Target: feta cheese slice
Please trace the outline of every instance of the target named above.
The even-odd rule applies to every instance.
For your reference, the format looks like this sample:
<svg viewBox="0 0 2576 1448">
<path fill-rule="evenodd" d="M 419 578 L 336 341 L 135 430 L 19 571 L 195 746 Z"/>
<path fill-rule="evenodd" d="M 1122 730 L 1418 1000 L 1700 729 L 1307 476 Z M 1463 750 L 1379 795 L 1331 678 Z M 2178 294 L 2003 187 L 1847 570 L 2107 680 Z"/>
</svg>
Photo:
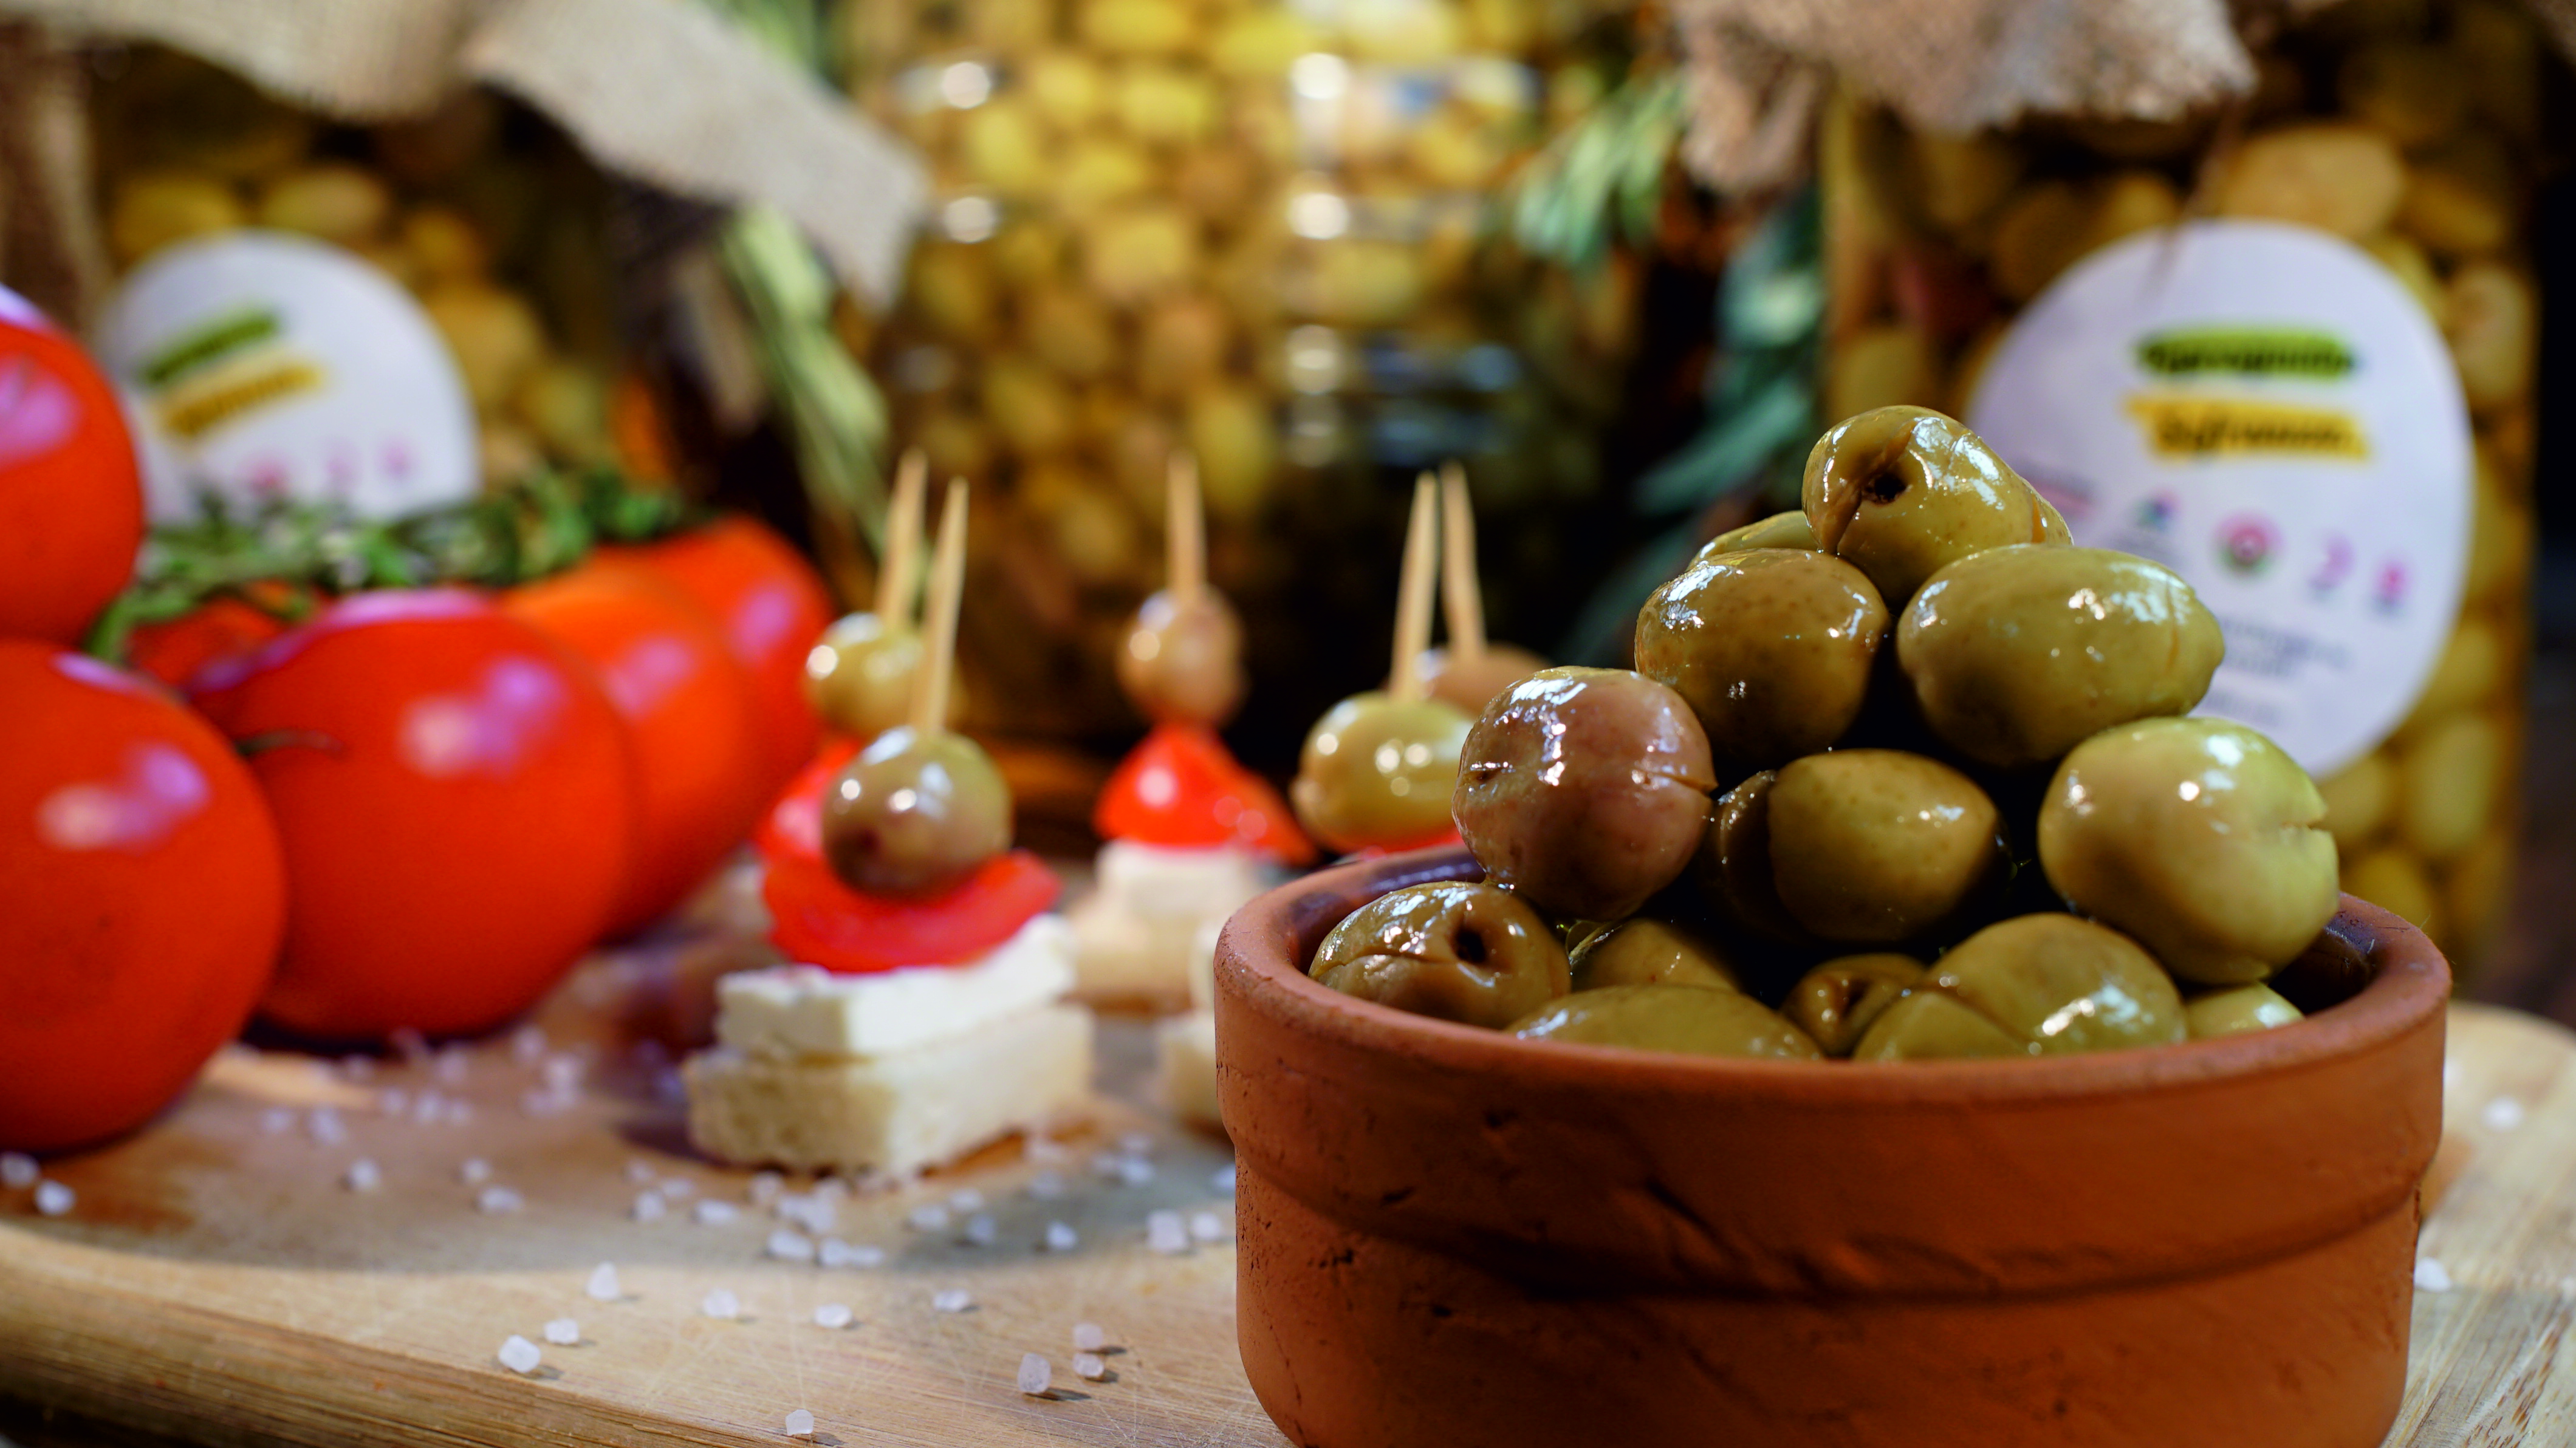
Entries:
<svg viewBox="0 0 2576 1448">
<path fill-rule="evenodd" d="M 913 967 L 872 974 L 835 974 L 811 965 L 787 965 L 726 976 L 720 983 L 716 1034 L 721 1044 L 748 1055 L 783 1060 L 820 1057 L 873 1057 L 964 1034 L 989 1022 L 1059 999 L 1073 986 L 1072 933 L 1063 917 L 1050 913 L 1036 916 L 985 958 L 970 965 Z"/>
</svg>

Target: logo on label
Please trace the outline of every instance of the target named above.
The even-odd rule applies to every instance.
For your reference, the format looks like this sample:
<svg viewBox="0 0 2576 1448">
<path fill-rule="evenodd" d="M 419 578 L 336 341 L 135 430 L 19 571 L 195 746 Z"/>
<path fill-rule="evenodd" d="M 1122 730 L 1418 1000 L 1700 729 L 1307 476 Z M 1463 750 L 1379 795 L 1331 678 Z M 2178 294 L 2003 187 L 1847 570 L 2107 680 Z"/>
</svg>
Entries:
<svg viewBox="0 0 2576 1448">
<path fill-rule="evenodd" d="M 2231 571 L 2240 575 L 2251 576 L 2261 573 L 2281 546 L 2281 533 L 2269 519 L 2251 513 L 2235 515 L 2221 524 L 2218 533 L 2218 557 Z"/>
<path fill-rule="evenodd" d="M 2216 373 L 2261 376 L 2285 376 L 2332 380 L 2349 375 L 2358 363 L 2354 351 L 2339 338 L 2321 331 L 2293 328 L 2214 326 L 2166 330 L 2149 335 L 2136 343 L 2136 361 L 2148 372 L 2168 377 Z"/>
<path fill-rule="evenodd" d="M 2128 398 L 2125 410 L 2139 423 L 2149 448 L 2161 458 L 2202 458 L 2233 455 L 2284 454 L 2366 460 L 2371 452 L 2357 419 L 2339 410 L 2244 399 L 2142 393 Z"/>
</svg>

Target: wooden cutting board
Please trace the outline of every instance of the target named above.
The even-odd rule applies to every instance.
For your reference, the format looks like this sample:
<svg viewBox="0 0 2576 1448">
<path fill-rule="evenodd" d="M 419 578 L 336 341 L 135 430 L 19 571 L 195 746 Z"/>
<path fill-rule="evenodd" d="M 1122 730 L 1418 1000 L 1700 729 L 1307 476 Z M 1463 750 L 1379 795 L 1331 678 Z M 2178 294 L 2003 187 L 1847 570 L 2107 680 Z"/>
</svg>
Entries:
<svg viewBox="0 0 2576 1448">
<path fill-rule="evenodd" d="M 1138 1023 L 1105 1022 L 1101 1118 L 1052 1168 L 1006 1147 L 918 1187 L 839 1203 L 837 1235 L 887 1251 L 883 1266 L 827 1268 L 763 1255 L 775 1220 L 746 1199 L 751 1178 L 688 1157 L 672 1106 L 653 1097 L 651 1067 L 589 1033 L 621 984 L 591 971 L 553 1006 L 551 1051 L 589 1052 L 586 1083 L 566 1110 L 523 1105 L 548 1068 L 496 1040 L 438 1064 L 380 1066 L 367 1082 L 300 1056 L 230 1052 L 180 1110 L 129 1142 L 48 1168 L 78 1196 L 67 1216 L 38 1218 L 26 1190 L 0 1192 L 0 1394 L 108 1424 L 218 1442 L 782 1444 L 789 1410 L 813 1412 L 820 1442 L 971 1447 L 1051 1443 L 1281 1448 L 1234 1355 L 1232 1249 L 1221 1241 L 1162 1256 L 1145 1244 L 1149 1210 L 1231 1213 L 1215 1174 L 1229 1162 L 1223 1143 L 1172 1127 L 1143 1104 L 1149 1038 Z M 2560 1443 L 2576 1437 L 2576 1386 L 2566 1336 L 2576 1298 L 2576 1036 L 2530 1017 L 2464 1005 L 2454 1012 L 2447 1182 L 2422 1244 L 2453 1286 L 2417 1295 L 2411 1390 L 2392 1445 Z M 907 1225 L 911 1212 L 973 1187 L 998 1228 L 991 1246 Z M 1115 1347 L 1105 1381 L 1072 1379 L 1070 1331 L 1078 1320 L 1102 1323 Z M 661 1221 L 633 1221 L 630 1172 L 692 1184 Z M 1131 1132 L 1150 1137 L 1150 1180 L 1105 1178 L 1094 1160 Z M 471 1157 L 525 1201 L 515 1212 L 485 1213 L 458 1170 Z M 1013 1377 L 1027 1352 L 1050 1358 L 1060 1392 L 1045 1400 L 1018 1393 Z M 538 1375 L 508 1373 L 494 1354 L 514 1332 L 542 1345 Z M 469 1122 L 417 1122 L 421 1090 L 469 1103 Z M 621 1299 L 591 1301 L 584 1285 L 601 1261 L 616 1263 Z M 1075 1251 L 1034 1249 L 1048 1221 L 1076 1228 Z M 381 1186 L 353 1192 L 343 1174 L 362 1155 L 378 1165 Z M 311 1111 L 334 1106 L 347 1140 L 316 1141 Z M 704 1226 L 690 1210 L 702 1198 L 736 1205 L 734 1221 Z M 1062 1199 L 1032 1198 L 1030 1182 L 1050 1168 L 1068 1181 Z M 812 1320 L 823 1303 L 848 1304 L 857 1321 L 835 1331 Z M 575 1319 L 578 1345 L 543 1344 L 544 1323 Z M 701 1311 L 719 1288 L 742 1304 L 730 1321 Z M 971 1294 L 969 1311 L 938 1312 L 932 1297 L 951 1288 Z M 385 1089 L 406 1093 L 403 1117 L 378 1110 Z"/>
</svg>

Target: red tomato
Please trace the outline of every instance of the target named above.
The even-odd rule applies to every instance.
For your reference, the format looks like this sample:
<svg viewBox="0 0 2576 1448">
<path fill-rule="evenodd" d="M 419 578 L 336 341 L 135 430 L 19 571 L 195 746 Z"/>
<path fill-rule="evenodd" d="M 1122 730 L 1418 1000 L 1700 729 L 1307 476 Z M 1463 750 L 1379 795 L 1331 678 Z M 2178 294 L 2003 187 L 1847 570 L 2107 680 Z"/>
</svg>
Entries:
<svg viewBox="0 0 2576 1448">
<path fill-rule="evenodd" d="M 212 1053 L 240 1029 L 269 978 L 286 917 L 285 874 L 276 825 L 250 774 L 221 734 L 148 682 L 34 640 L 0 642 L 0 831 L 0 1114 L 0 1148 L 47 1151 L 92 1142 L 142 1124 L 185 1087 Z"/>
<path fill-rule="evenodd" d="M 620 935 L 660 917 L 707 875 L 750 828 L 767 798 L 768 774 L 750 681 L 715 625 L 695 603 L 646 569 L 596 559 L 577 570 L 514 591 L 504 600 L 507 610 L 550 634 L 588 662 L 625 724 L 639 770 L 639 817 L 628 879 L 608 928 Z"/>
<path fill-rule="evenodd" d="M 198 672 L 217 662 L 246 654 L 287 631 L 287 623 L 239 598 L 219 597 L 168 623 L 138 625 L 130 634 L 126 656 L 129 666 L 174 687 L 184 687 Z"/>
<path fill-rule="evenodd" d="M 800 852 L 808 856 L 819 857 L 823 790 L 860 750 L 858 742 L 845 736 L 827 736 L 812 760 L 793 779 L 764 813 L 752 841 L 765 858 Z"/>
<path fill-rule="evenodd" d="M 833 616 L 830 598 L 814 569 L 779 536 L 750 517 L 730 515 L 704 527 L 641 547 L 601 550 L 651 568 L 693 598 L 718 621 L 736 657 L 751 675 L 758 696 L 769 784 L 781 783 L 803 766 L 814 749 L 820 725 L 805 688 L 805 658 Z"/>
<path fill-rule="evenodd" d="M 1014 850 L 995 857 L 950 893 L 923 902 L 867 896 L 844 885 L 817 856 L 799 853 L 769 858 L 762 894 L 773 915 L 772 941 L 788 958 L 845 973 L 865 973 L 918 965 L 960 965 L 974 962 L 994 950 L 1055 901 L 1061 880 L 1030 851 Z"/>
<path fill-rule="evenodd" d="M 1297 828 L 1288 805 L 1266 781 L 1242 767 L 1211 731 L 1193 725 L 1158 724 L 1110 776 L 1094 808 L 1094 829 L 1105 838 L 1176 847 L 1242 846 L 1292 865 L 1308 864 L 1316 857 L 1314 848 Z"/>
<path fill-rule="evenodd" d="M 245 747 L 280 825 L 292 894 L 284 953 L 261 1012 L 287 1029 L 322 1038 L 381 1037 L 404 1025 L 432 1034 L 475 1032 L 499 1024 L 532 1004 L 600 934 L 623 887 L 636 813 L 636 768 L 615 709 L 579 658 L 532 626 L 461 590 L 354 594 L 250 656 L 214 665 L 196 680 L 196 700 L 219 727 Z"/>
<path fill-rule="evenodd" d="M 85 353 L 19 297 L 0 288 L 0 633 L 73 644 L 129 578 L 142 537 L 143 505 L 135 449 L 113 388 Z"/>
</svg>

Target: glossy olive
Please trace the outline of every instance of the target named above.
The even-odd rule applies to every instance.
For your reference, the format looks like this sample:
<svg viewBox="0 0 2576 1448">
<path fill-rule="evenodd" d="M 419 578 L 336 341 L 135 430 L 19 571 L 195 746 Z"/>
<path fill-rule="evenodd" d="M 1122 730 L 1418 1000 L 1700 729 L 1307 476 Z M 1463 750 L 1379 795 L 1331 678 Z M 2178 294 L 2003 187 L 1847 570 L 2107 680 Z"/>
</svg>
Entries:
<svg viewBox="0 0 2576 1448">
<path fill-rule="evenodd" d="M 1742 990 L 1735 964 L 1713 938 L 1686 926 L 1646 916 L 1634 916 L 1590 933 L 1570 953 L 1573 987 L 1576 992 L 1631 985 L 1689 985 Z"/>
<path fill-rule="evenodd" d="M 1875 953 L 1840 957 L 1815 966 L 1796 982 L 1782 1006 L 1782 1015 L 1801 1029 L 1829 1056 L 1849 1056 L 1864 1034 L 1895 1001 L 1920 982 L 1927 968 L 1918 960 L 1901 954 Z"/>
<path fill-rule="evenodd" d="M 1507 644 L 1489 642 L 1481 653 L 1469 660 L 1442 646 L 1423 651 L 1419 661 L 1420 674 L 1433 697 L 1453 705 L 1471 717 L 1480 714 L 1489 702 L 1512 684 L 1549 666 L 1546 660 L 1528 650 Z"/>
<path fill-rule="evenodd" d="M 1895 943 L 1939 932 L 2001 887 L 2009 865 L 1994 804 L 1968 776 L 1927 757 L 1895 750 L 1857 749 L 1808 756 L 1782 768 L 1768 795 L 1768 835 L 1772 883 L 1785 913 L 1819 940 L 1858 944 Z"/>
<path fill-rule="evenodd" d="M 860 739 L 870 739 L 907 721 L 915 678 L 923 652 L 919 633 L 899 626 L 890 628 L 876 613 L 848 613 L 829 626 L 806 657 L 807 694 L 828 727 Z"/>
<path fill-rule="evenodd" d="M 1696 889 L 1699 904 L 1729 925 L 1778 941 L 1805 943 L 1812 938 L 1782 907 L 1771 869 L 1770 794 L 1777 782 L 1777 771 L 1764 771 L 1746 778 L 1717 798 L 1709 827 L 1685 874 Z"/>
<path fill-rule="evenodd" d="M 1885 1010 L 1855 1047 L 1855 1061 L 2063 1055 L 2185 1040 L 2185 1010 L 2174 984 L 2146 951 L 2121 933 L 2067 914 L 2037 914 L 2008 919 L 1979 931 L 1946 953 L 1917 985 Z"/>
<path fill-rule="evenodd" d="M 1233 716 L 1249 686 L 1244 666 L 1241 624 L 1230 604 L 1213 590 L 1202 590 L 1186 604 L 1165 590 L 1147 598 L 1123 639 L 1115 660 L 1117 679 L 1136 709 L 1154 722 L 1220 726 Z"/>
<path fill-rule="evenodd" d="M 2219 627 L 2186 582 L 2155 562 L 2108 550 L 2045 545 L 2013 545 L 1978 552 L 1941 568 L 1917 592 L 1896 627 L 1896 654 L 1924 722 L 1944 744 L 1985 765 L 2015 769 L 2051 762 L 2100 730 L 2146 718 L 2186 714 L 2199 703 L 2225 650 Z"/>
<path fill-rule="evenodd" d="M 1460 759 L 1454 796 L 1454 820 L 1466 845 L 1495 881 L 1510 886 L 1542 912 L 1612 921 L 1630 914 L 1682 872 L 1705 832 L 1714 777 L 1707 740 L 1688 705 L 1673 690 L 1628 670 L 1548 668 L 1511 686 L 1489 704 L 1468 734 Z"/>
<path fill-rule="evenodd" d="M 2138 937 L 2177 977 L 2204 985 L 2259 981 L 2303 951 L 2338 907 L 2337 850 L 2323 828 L 2324 798 L 2302 768 L 2262 734 L 2239 724 L 2212 718 L 2152 719 L 2102 732 L 2073 749 L 2055 773 L 2041 807 L 2037 830 L 2039 860 L 2049 882 L 2075 909 Z"/>
<path fill-rule="evenodd" d="M 1728 531 L 1703 546 L 1692 562 L 1703 562 L 1714 556 L 1768 548 L 1817 550 L 1819 546 L 1812 527 L 1803 511 L 1790 509 Z"/>
<path fill-rule="evenodd" d="M 2195 1040 L 2270 1029 L 2304 1019 L 2298 1008 L 2267 985 L 2254 983 L 2208 991 L 2190 998 L 2184 1006 L 2188 1035 Z"/>
<path fill-rule="evenodd" d="M 1943 566 L 1983 549 L 2019 543 L 2064 543 L 2070 539 L 2063 518 L 1975 434 L 1947 415 L 1918 407 L 1890 406 L 1858 414 L 1827 430 L 1811 452 L 1802 482 L 1801 501 L 1819 547 L 1861 568 L 1891 607 L 1901 609 L 1920 585 Z"/>
<path fill-rule="evenodd" d="M 1290 800 L 1300 821 L 1317 839 L 1337 850 L 1410 847 L 1434 842 L 1451 832 L 1450 811 L 1460 752 L 1473 721 L 1459 710 L 1435 699 L 1401 702 L 1372 691 L 1343 700 L 1321 718 L 1306 737 Z"/>
<path fill-rule="evenodd" d="M 924 735 L 905 725 L 880 734 L 826 787 L 821 829 L 824 854 L 834 873 L 852 888 L 873 895 L 913 898 L 933 897 L 961 883 L 980 866 L 1009 847 L 1012 836 L 1012 801 L 1008 787 L 988 755 L 971 738 L 942 731 Z"/>
<path fill-rule="evenodd" d="M 1774 767 L 1835 744 L 1859 718 L 1868 695 L 1873 665 L 1888 631 L 1889 612 L 1867 577 L 1851 565 L 1823 552 L 1777 547 L 1705 557 L 1657 590 L 1640 611 L 1633 643 L 1638 671 L 1677 690 L 1699 717 L 1714 755 L 1731 773 Z"/>
<path fill-rule="evenodd" d="M 1582 992 L 1538 1009 L 1509 1027 L 1515 1035 L 1528 1038 L 1717 1057 L 1817 1060 L 1824 1054 L 1801 1031 L 1758 1002 L 1730 988 L 1687 985 L 1626 985 Z"/>
<path fill-rule="evenodd" d="M 1382 895 L 1345 917 L 1319 946 L 1308 973 L 1327 987 L 1412 1013 L 1487 1027 L 1502 1028 L 1568 992 L 1568 958 L 1543 919 L 1510 892 L 1483 883 L 1452 881 L 1411 886 Z"/>
</svg>

